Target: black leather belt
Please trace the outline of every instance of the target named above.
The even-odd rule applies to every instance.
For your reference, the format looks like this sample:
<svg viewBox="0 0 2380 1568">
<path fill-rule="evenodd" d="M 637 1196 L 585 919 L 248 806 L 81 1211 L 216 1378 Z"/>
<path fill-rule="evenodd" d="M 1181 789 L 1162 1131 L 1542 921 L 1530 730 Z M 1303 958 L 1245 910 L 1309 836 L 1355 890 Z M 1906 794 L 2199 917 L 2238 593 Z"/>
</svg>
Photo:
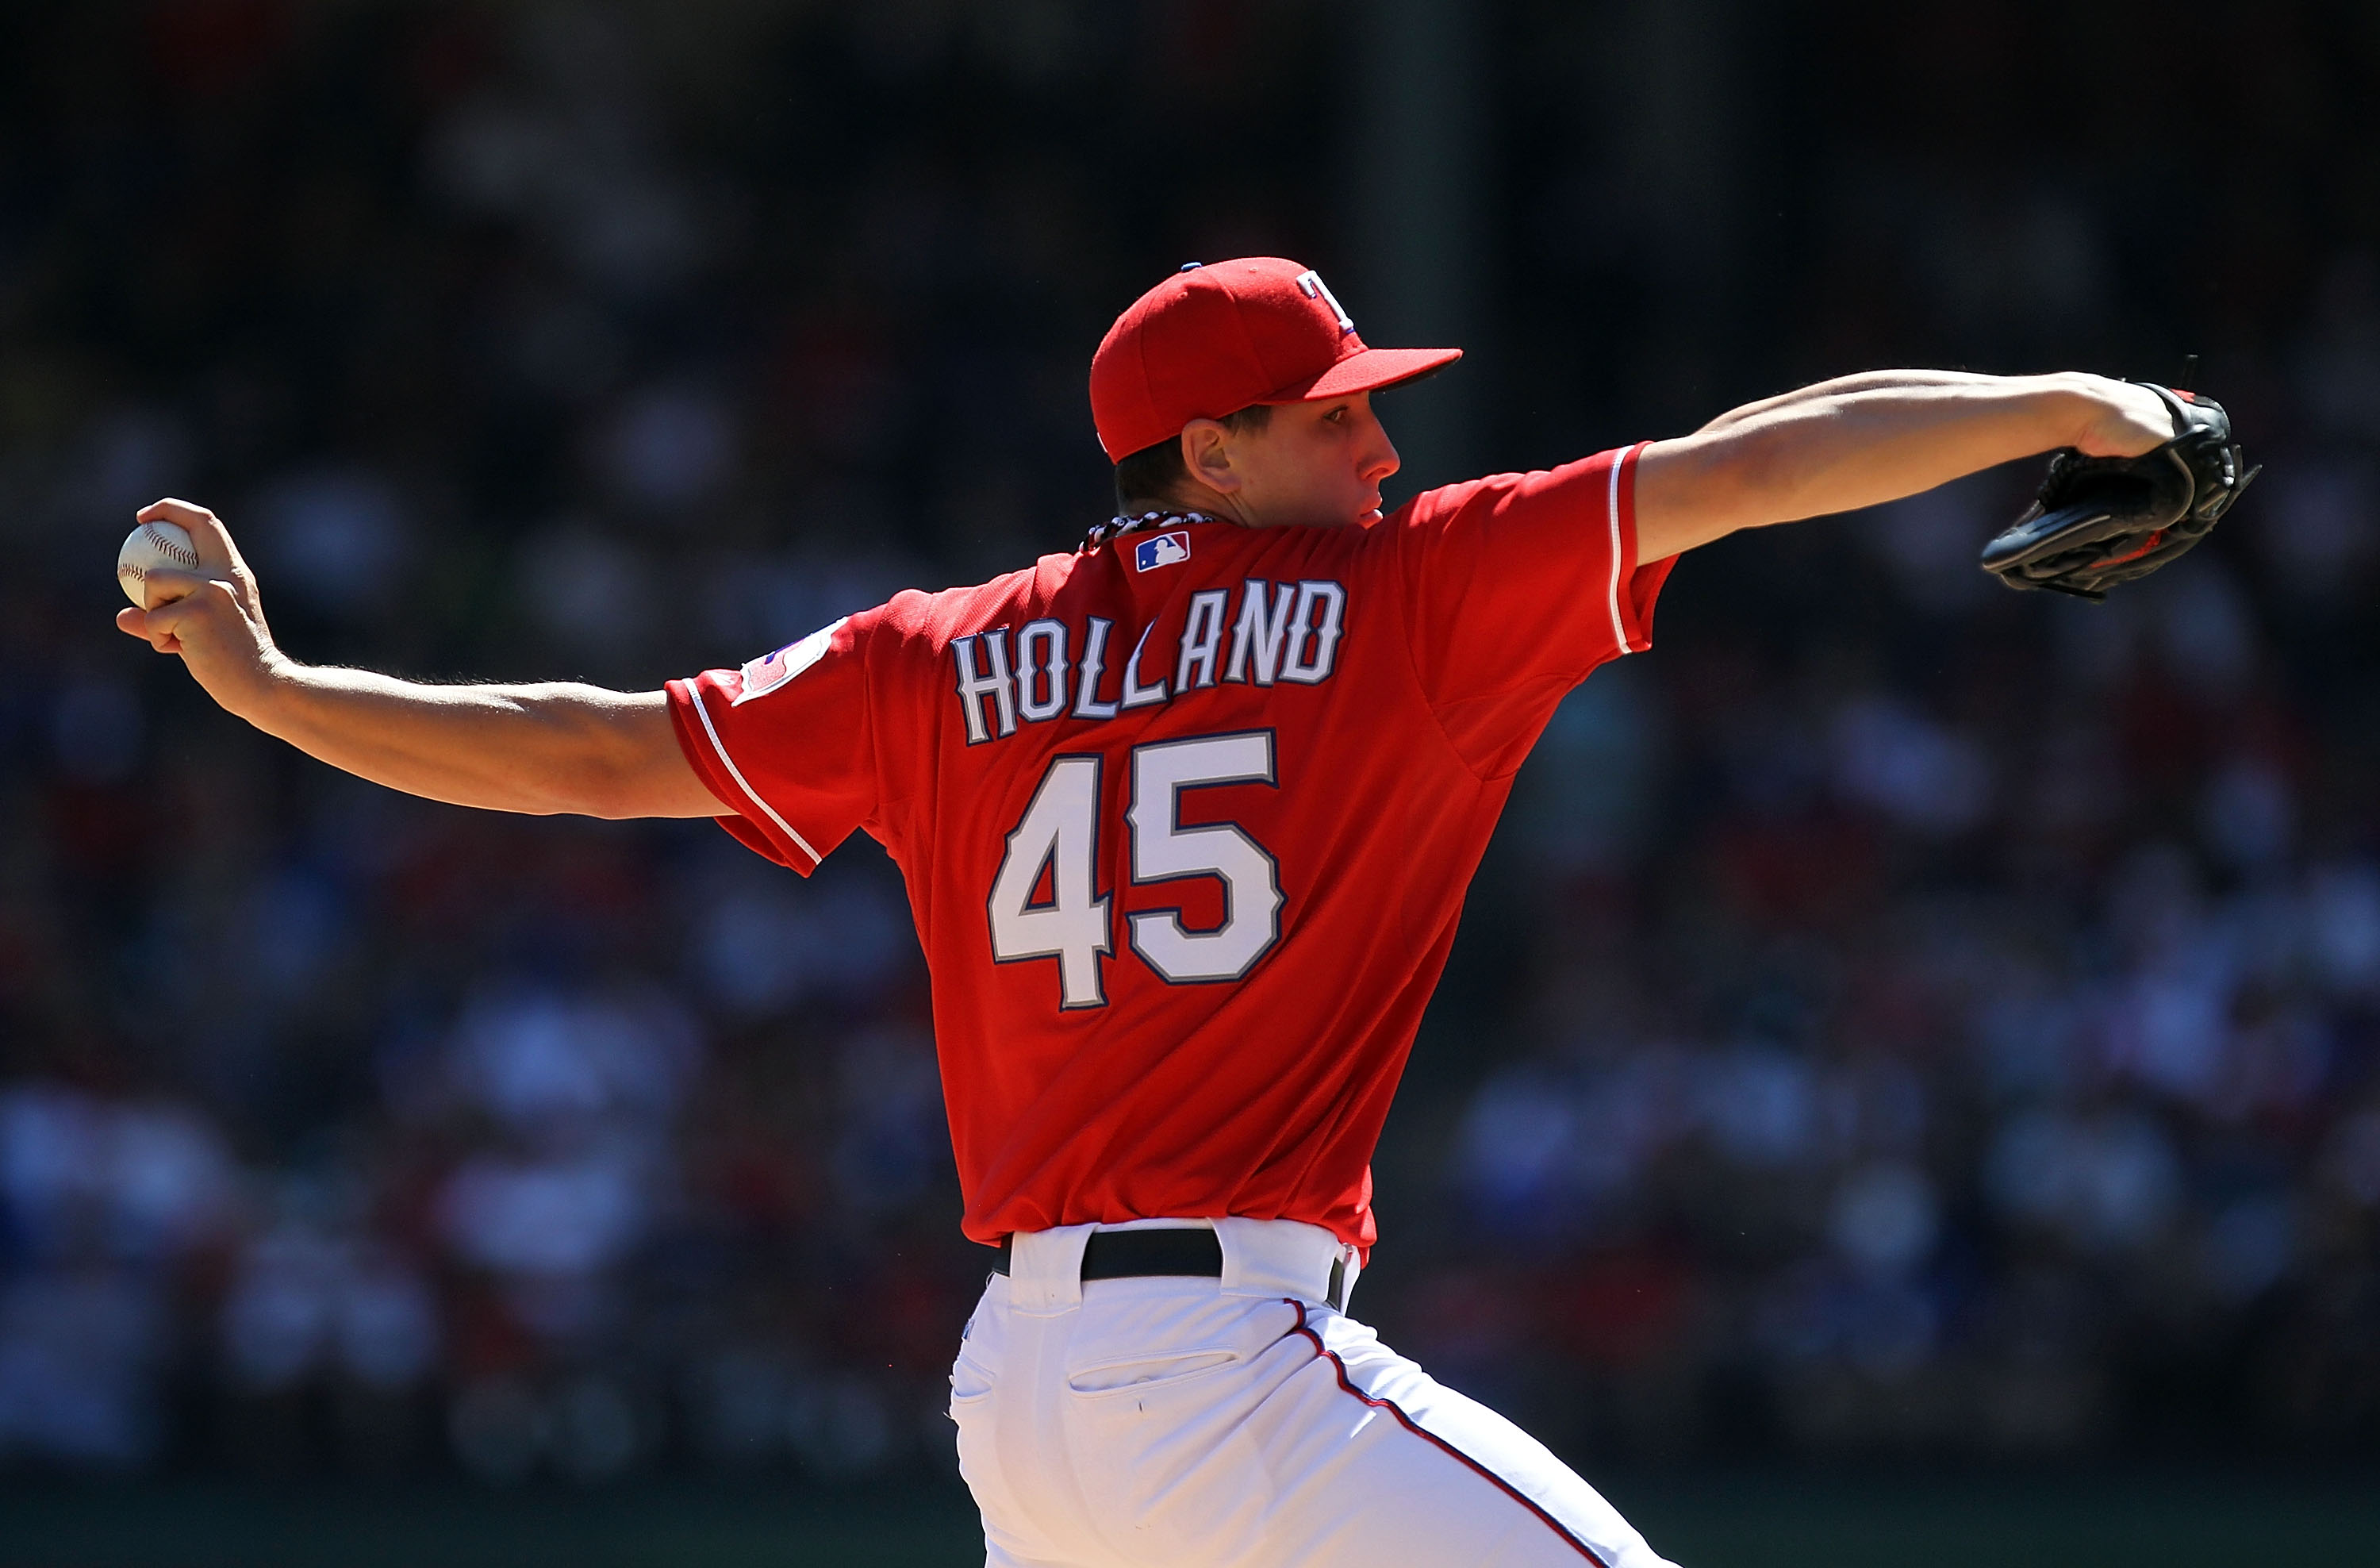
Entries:
<svg viewBox="0 0 2380 1568">
<path fill-rule="evenodd" d="M 1221 1246 L 1213 1230 L 1201 1228 L 1168 1228 L 1145 1230 L 1092 1232 L 1087 1238 L 1079 1278 L 1085 1281 L 1151 1276 L 1220 1277 L 1222 1270 Z M 994 1270 L 1004 1274 L 1010 1272 L 1013 1237 L 1002 1238 Z"/>
<path fill-rule="evenodd" d="M 1084 1281 L 1156 1276 L 1221 1277 L 1222 1257 L 1220 1242 L 1212 1229 L 1177 1228 L 1093 1232 L 1087 1237 L 1079 1278 Z M 1324 1300 L 1335 1310 L 1344 1310 L 1344 1260 L 1332 1263 Z M 993 1269 L 1002 1274 L 1010 1273 L 1014 1236 L 1002 1239 Z"/>
</svg>

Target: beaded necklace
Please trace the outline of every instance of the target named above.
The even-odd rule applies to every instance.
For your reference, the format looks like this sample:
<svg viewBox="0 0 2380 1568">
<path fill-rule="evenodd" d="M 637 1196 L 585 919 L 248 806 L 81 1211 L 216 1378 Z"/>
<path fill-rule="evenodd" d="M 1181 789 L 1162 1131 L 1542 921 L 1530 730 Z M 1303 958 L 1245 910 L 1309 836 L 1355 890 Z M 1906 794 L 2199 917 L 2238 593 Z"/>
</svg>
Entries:
<svg viewBox="0 0 2380 1568">
<path fill-rule="evenodd" d="M 1118 516 L 1093 526 L 1087 535 L 1082 548 L 1087 551 L 1099 548 L 1114 540 L 1132 533 L 1220 520 L 1198 511 L 1175 512 L 1154 510 L 1131 517 Z"/>
</svg>

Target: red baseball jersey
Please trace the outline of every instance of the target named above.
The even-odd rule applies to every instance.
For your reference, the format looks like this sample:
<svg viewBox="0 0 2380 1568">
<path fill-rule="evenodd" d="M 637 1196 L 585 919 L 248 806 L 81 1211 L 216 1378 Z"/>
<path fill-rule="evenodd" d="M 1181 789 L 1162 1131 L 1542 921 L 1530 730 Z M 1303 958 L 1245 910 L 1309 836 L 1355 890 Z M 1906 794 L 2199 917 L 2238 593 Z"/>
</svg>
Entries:
<svg viewBox="0 0 2380 1568">
<path fill-rule="evenodd" d="M 901 869 L 931 976 L 936 1040 L 970 1238 L 1131 1218 L 1243 1216 L 1307 1221 L 1365 1248 L 1375 1239 L 1369 1161 L 1418 1023 L 1447 957 L 1465 891 L 1524 757 L 1561 698 L 1600 662 L 1648 645 L 1652 605 L 1670 563 L 1636 563 L 1632 481 L 1638 447 L 1429 492 L 1371 528 L 1252 529 L 1216 521 L 1128 534 L 969 589 L 904 593 L 750 663 L 669 685 L 671 711 L 686 756 L 732 813 L 722 825 L 756 850 L 806 875 L 856 827 L 881 842 Z"/>
</svg>

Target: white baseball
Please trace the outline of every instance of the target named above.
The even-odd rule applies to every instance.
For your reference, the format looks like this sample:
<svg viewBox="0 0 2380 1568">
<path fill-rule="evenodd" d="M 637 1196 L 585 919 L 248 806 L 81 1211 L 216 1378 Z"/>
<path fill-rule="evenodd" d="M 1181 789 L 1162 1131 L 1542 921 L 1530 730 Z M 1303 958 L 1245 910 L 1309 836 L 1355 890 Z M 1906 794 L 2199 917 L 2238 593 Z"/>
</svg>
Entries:
<svg viewBox="0 0 2380 1568">
<path fill-rule="evenodd" d="M 154 607 L 146 596 L 146 582 L 150 572 L 166 569 L 188 572 L 198 570 L 199 558 L 189 533 L 176 524 L 154 520 L 143 524 L 128 536 L 118 553 L 117 576 L 119 583 L 134 605 L 146 609 Z"/>
</svg>

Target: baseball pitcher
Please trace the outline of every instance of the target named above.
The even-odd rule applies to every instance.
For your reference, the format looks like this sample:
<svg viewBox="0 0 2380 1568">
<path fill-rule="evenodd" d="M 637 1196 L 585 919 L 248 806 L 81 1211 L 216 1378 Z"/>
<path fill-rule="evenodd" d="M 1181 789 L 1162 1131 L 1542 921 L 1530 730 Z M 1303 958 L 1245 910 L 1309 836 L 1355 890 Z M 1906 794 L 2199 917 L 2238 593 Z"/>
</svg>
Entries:
<svg viewBox="0 0 2380 1568">
<path fill-rule="evenodd" d="M 155 571 L 122 629 L 176 656 L 223 707 L 338 768 L 433 799 L 517 812 L 714 818 L 752 849 L 806 876 L 856 829 L 880 841 L 901 868 L 931 976 L 937 1043 L 969 1236 L 995 1261 L 953 1365 L 951 1411 L 992 1565 L 1573 1564 L 1658 1568 L 1663 1561 L 1600 1496 L 1542 1445 L 1383 1344 L 1349 1309 L 1376 1234 L 1368 1161 L 1474 873 L 1519 765 L 1562 696 L 1606 662 L 1649 647 L 1656 599 L 1679 553 L 1742 529 L 1874 505 L 2010 459 L 2062 448 L 2060 491 L 1989 564 L 2021 586 L 2100 588 L 2203 532 L 2244 481 L 2219 407 L 2106 378 L 1893 371 L 1844 378 L 1735 409 L 1692 434 L 1432 490 L 1384 518 L 1379 487 L 1399 467 L 1371 395 L 1457 359 L 1457 349 L 1373 349 L 1314 270 L 1257 257 L 1184 268 L 1123 311 L 1091 363 L 1092 413 L 1117 474 L 1118 513 L 1075 547 L 976 587 L 902 594 L 747 662 L 627 695 L 575 685 L 439 687 L 292 662 L 274 646 L 252 575 L 211 512 L 164 500 L 140 515 L 189 529 L 199 569 Z"/>
</svg>

